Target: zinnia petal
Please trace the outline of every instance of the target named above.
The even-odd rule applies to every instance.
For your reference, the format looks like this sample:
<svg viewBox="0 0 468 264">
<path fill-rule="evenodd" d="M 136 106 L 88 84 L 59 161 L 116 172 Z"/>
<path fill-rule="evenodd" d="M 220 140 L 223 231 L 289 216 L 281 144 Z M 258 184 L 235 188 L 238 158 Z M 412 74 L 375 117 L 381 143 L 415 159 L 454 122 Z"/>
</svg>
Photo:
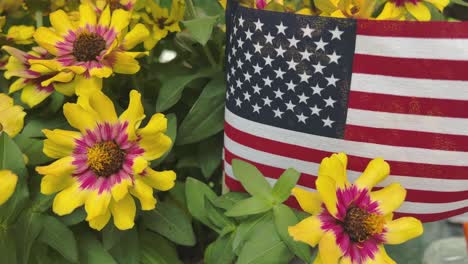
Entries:
<svg viewBox="0 0 468 264">
<path fill-rule="evenodd" d="M 113 200 L 110 205 L 110 209 L 113 217 L 114 223 L 117 228 L 121 230 L 125 230 L 130 229 L 134 226 L 134 221 L 136 213 L 136 206 L 133 198 L 128 193 L 124 198 L 117 202 Z"/>
<path fill-rule="evenodd" d="M 113 28 L 116 32 L 120 32 L 126 28 L 129 24 L 130 20 L 130 13 L 124 10 L 120 9 L 113 11 L 112 15 L 110 27 Z"/>
<path fill-rule="evenodd" d="M 430 3 L 432 4 L 442 12 L 446 6 L 450 3 L 450 0 L 425 0 L 425 1 Z"/>
<path fill-rule="evenodd" d="M 148 38 L 149 34 L 150 34 L 148 30 L 144 25 L 139 23 L 129 32 L 125 36 L 123 41 L 123 45 L 124 49 L 128 50 L 132 49 L 137 45 L 141 43 Z"/>
<path fill-rule="evenodd" d="M 400 207 L 404 201 L 406 196 L 406 191 L 401 184 L 397 183 L 392 183 L 384 188 L 375 192 L 371 192 L 370 196 L 373 201 L 377 201 L 379 205 L 379 211 L 384 215 L 391 213 Z"/>
<path fill-rule="evenodd" d="M 57 10 L 57 11 L 50 13 L 49 17 L 51 25 L 52 25 L 57 32 L 58 34 L 63 35 L 69 31 L 69 30 L 73 30 L 74 28 L 68 17 L 67 13 L 62 10 Z"/>
<path fill-rule="evenodd" d="M 58 55 L 58 51 L 56 47 L 56 43 L 63 41 L 63 38 L 59 36 L 54 32 L 48 28 L 44 27 L 39 27 L 36 31 L 33 36 L 35 40 L 40 46 L 44 48 L 50 53 L 54 55 Z"/>
<path fill-rule="evenodd" d="M 113 62 L 112 64 L 112 68 L 114 72 L 122 74 L 133 74 L 137 73 L 140 69 L 139 62 L 130 55 L 123 52 L 114 52 L 111 56 Z"/>
<path fill-rule="evenodd" d="M 89 111 L 98 115 L 99 120 L 104 122 L 115 123 L 117 120 L 117 116 L 114 105 L 111 99 L 105 95 L 102 91 L 98 90 L 94 90 L 92 93 L 83 95 L 79 97 L 78 104 Z"/>
<path fill-rule="evenodd" d="M 0 123 L 2 126 L 2 130 L 7 133 L 10 137 L 14 137 L 23 129 L 24 123 L 24 118 L 26 114 L 21 106 L 14 105 L 14 106 L 6 108 L 7 109 L 0 110 Z"/>
<path fill-rule="evenodd" d="M 78 129 L 84 134 L 87 130 L 93 130 L 97 125 L 97 117 L 93 115 L 87 111 L 81 106 L 77 104 L 66 103 L 63 107 L 65 117 L 71 126 Z"/>
<path fill-rule="evenodd" d="M 141 122 L 145 118 L 144 109 L 141 100 L 141 94 L 135 90 L 130 91 L 130 100 L 129 104 L 128 109 L 121 114 L 119 118 L 122 121 L 128 121 L 128 126 L 127 131 L 129 135 L 129 139 L 133 140 L 136 139 L 136 129 L 140 126 Z"/>
<path fill-rule="evenodd" d="M 324 233 L 321 227 L 322 223 L 318 217 L 319 216 L 310 216 L 300 222 L 294 226 L 288 227 L 288 231 L 290 236 L 292 236 L 295 241 L 300 241 L 308 244 L 312 247 L 314 247 L 318 244 Z"/>
<path fill-rule="evenodd" d="M 429 21 L 431 18 L 431 14 L 429 9 L 424 3 L 420 2 L 416 4 L 410 2 L 406 2 L 405 5 L 405 7 L 411 15 L 413 15 L 417 20 L 422 21 Z"/>
<path fill-rule="evenodd" d="M 155 189 L 162 191 L 166 191 L 171 189 L 173 188 L 175 184 L 176 176 L 175 172 L 171 170 L 167 171 L 160 171 L 162 172 L 152 170 L 150 167 L 145 170 L 145 174 L 146 175 L 142 176 L 142 180 L 148 185 Z"/>
<path fill-rule="evenodd" d="M 87 25 L 96 25 L 97 19 L 96 13 L 91 5 L 85 4 L 79 6 L 80 17 L 80 21 L 79 25 L 80 27 L 84 27 Z"/>
<path fill-rule="evenodd" d="M 92 219 L 88 220 L 89 226 L 94 229 L 99 231 L 103 229 L 106 226 L 110 219 L 111 215 L 110 211 L 107 209 L 104 214 L 98 216 Z"/>
<path fill-rule="evenodd" d="M 318 192 L 310 192 L 298 187 L 296 187 L 292 189 L 292 193 L 296 199 L 299 203 L 301 207 L 304 211 L 309 213 L 313 215 L 318 214 L 322 209 L 321 205 L 322 201 Z"/>
<path fill-rule="evenodd" d="M 62 191 L 55 196 L 52 209 L 57 215 L 61 216 L 69 214 L 73 212 L 77 208 L 83 205 L 86 199 L 87 192 L 80 189 L 79 185 L 80 184 L 76 183 Z"/>
<path fill-rule="evenodd" d="M 41 132 L 43 132 L 47 138 L 44 142 L 44 146 L 43 150 L 45 154 L 49 157 L 54 158 L 60 158 L 71 155 L 75 146 L 75 140 L 81 137 L 80 133 L 73 131 L 63 130 L 59 129 L 51 130 L 45 129 Z"/>
<path fill-rule="evenodd" d="M 343 254 L 341 250 L 337 244 L 335 236 L 332 232 L 326 232 L 322 237 L 320 240 L 319 244 L 319 248 L 320 256 L 322 262 L 328 264 L 337 264 L 339 260 Z"/>
<path fill-rule="evenodd" d="M 143 155 L 146 159 L 150 160 L 154 160 L 157 159 L 167 152 L 172 144 L 172 140 L 166 135 L 162 133 L 157 133 L 155 134 L 142 136 L 141 140 L 138 142 L 139 146 L 145 150 L 145 151 Z"/>
<path fill-rule="evenodd" d="M 46 195 L 50 195 L 63 190 L 69 187 L 75 183 L 75 181 L 71 175 L 63 174 L 65 175 L 45 175 L 41 180 L 41 193 Z"/>
<path fill-rule="evenodd" d="M 31 108 L 39 104 L 52 94 L 52 91 L 48 91 L 44 89 L 40 90 L 35 86 L 37 85 L 26 85 L 23 89 L 23 90 L 21 94 L 21 101 L 25 103 Z"/>
<path fill-rule="evenodd" d="M 130 189 L 131 194 L 138 198 L 140 202 L 143 211 L 144 210 L 151 210 L 155 208 L 156 204 L 156 200 L 153 195 L 153 189 L 145 183 L 144 182 L 140 177 L 136 177 L 133 188 Z"/>
<path fill-rule="evenodd" d="M 390 171 L 390 167 L 388 163 L 381 158 L 376 158 L 369 162 L 369 163 L 365 170 L 359 178 L 355 181 L 354 185 L 355 185 L 362 189 L 366 188 L 370 190 L 378 183 L 382 181 L 389 175 Z"/>
<path fill-rule="evenodd" d="M 101 215 L 103 215 L 108 209 L 111 198 L 112 198 L 110 193 L 109 192 L 105 192 L 99 193 L 99 190 L 92 190 L 88 195 L 85 202 L 85 209 L 87 213 L 87 220 L 89 220 Z"/>
<path fill-rule="evenodd" d="M 332 216 L 336 216 L 338 211 L 337 208 L 337 203 L 336 186 L 335 181 L 330 178 L 325 176 L 326 177 L 319 177 L 316 181 L 316 187 L 328 211 Z"/>
<path fill-rule="evenodd" d="M 342 153 L 337 154 L 333 154 L 332 156 L 324 158 L 321 163 L 319 169 L 318 173 L 318 177 L 322 177 L 326 176 L 332 179 L 336 182 L 336 188 L 343 188 L 349 184 L 346 174 L 347 158 L 346 154 Z"/>
<path fill-rule="evenodd" d="M 55 161 L 49 165 L 45 166 L 40 166 L 36 167 L 36 171 L 40 174 L 45 175 L 51 175 L 56 176 L 71 175 L 74 170 L 75 170 L 75 166 L 72 163 L 74 159 L 70 156 L 69 156 L 62 158 Z"/>
<path fill-rule="evenodd" d="M 17 183 L 18 179 L 18 176 L 12 172 L 8 170 L 0 170 L 0 205 L 4 204 L 13 194 L 16 188 Z"/>
<path fill-rule="evenodd" d="M 121 182 L 114 185 L 111 190 L 112 195 L 113 199 L 117 202 L 124 198 L 128 193 L 128 189 L 132 184 L 131 180 L 127 179 L 125 179 L 121 181 Z"/>
<path fill-rule="evenodd" d="M 423 233 L 423 226 L 421 222 L 417 219 L 412 217 L 404 217 L 397 219 L 387 223 L 385 227 L 387 232 L 385 234 L 385 243 L 394 245 L 395 244 L 400 244 L 419 236 Z"/>
</svg>

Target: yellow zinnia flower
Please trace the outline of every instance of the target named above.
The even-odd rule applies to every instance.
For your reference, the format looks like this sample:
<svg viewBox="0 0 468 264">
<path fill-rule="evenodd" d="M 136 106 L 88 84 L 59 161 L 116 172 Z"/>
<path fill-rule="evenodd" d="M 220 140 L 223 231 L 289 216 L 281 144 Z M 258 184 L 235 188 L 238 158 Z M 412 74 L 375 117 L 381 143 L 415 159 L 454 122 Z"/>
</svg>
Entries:
<svg viewBox="0 0 468 264">
<path fill-rule="evenodd" d="M 133 8 L 136 2 L 136 0 L 81 0 L 81 3 L 86 4 L 90 4 L 94 6 L 98 11 L 98 12 L 102 12 L 107 6 L 109 6 L 111 11 L 113 11 L 119 9 L 123 9 L 127 11 L 131 11 Z"/>
<path fill-rule="evenodd" d="M 366 18 L 370 18 L 374 10 L 376 4 L 376 0 L 315 0 L 314 2 L 317 8 L 322 11 L 321 16 L 339 17 Z"/>
<path fill-rule="evenodd" d="M 324 159 L 321 163 L 316 182 L 317 192 L 309 192 L 299 188 L 294 188 L 293 193 L 303 210 L 313 215 L 288 229 L 289 233 L 294 239 L 308 244 L 314 248 L 318 244 L 319 252 L 314 264 L 363 263 L 395 263 L 386 253 L 383 244 L 399 244 L 423 234 L 423 227 L 420 221 L 412 217 L 405 217 L 393 220 L 393 211 L 400 207 L 405 199 L 406 191 L 400 184 L 394 183 L 378 191 L 371 191 L 376 184 L 386 178 L 390 171 L 389 164 L 382 159 L 378 158 L 371 161 L 361 176 L 352 184 L 348 182 L 346 174 L 347 156 L 342 153 Z"/>
<path fill-rule="evenodd" d="M 147 25 L 151 32 L 149 37 L 144 43 L 145 49 L 150 50 L 156 45 L 159 41 L 167 36 L 169 32 L 180 32 L 181 30 L 179 23 L 184 17 L 185 7 L 185 0 L 173 0 L 170 12 L 170 16 L 168 9 L 161 7 L 153 1 L 148 1 L 146 7 L 147 13 L 141 12 L 140 16 L 143 22 Z"/>
<path fill-rule="evenodd" d="M 41 193 L 46 194 L 52 194 L 58 192 L 53 203 L 53 211 L 60 216 L 72 213 L 74 209 L 83 205 L 87 213 L 87 220 L 92 228 L 100 230 L 106 225 L 112 215 L 116 227 L 122 230 L 133 228 L 136 208 L 132 195 L 139 199 L 143 211 L 155 209 L 156 201 L 153 195 L 153 188 L 163 191 L 171 189 L 174 185 L 176 176 L 173 171 L 165 171 L 159 172 L 152 170 L 149 166 L 150 161 L 157 159 L 167 152 L 171 145 L 171 139 L 165 133 L 167 126 L 167 120 L 163 114 L 154 114 L 144 128 L 138 128 L 145 117 L 140 94 L 134 90 L 130 93 L 130 101 L 127 109 L 118 118 L 112 101 L 100 91 L 96 91 L 89 95 L 80 96 L 77 103 L 68 103 L 63 106 L 64 114 L 71 126 L 79 130 L 78 132 L 57 129 L 43 131 L 47 138 L 44 142 L 44 153 L 49 157 L 59 159 L 48 166 L 37 167 L 36 171 L 44 176 L 41 185 Z"/>
<path fill-rule="evenodd" d="M 14 105 L 13 99 L 4 93 L 0 93 L 0 132 L 6 132 L 10 137 L 14 137 L 23 129 L 24 123 L 24 118 L 26 114 L 21 106 Z"/>
<path fill-rule="evenodd" d="M 39 72 L 61 71 L 74 73 L 74 80 L 69 83 L 68 90 L 79 94 L 85 90 L 101 89 L 101 78 L 110 77 L 113 73 L 134 74 L 139 71 L 140 67 L 136 57 L 146 54 L 145 52 L 128 52 L 148 37 L 149 32 L 143 24 L 137 24 L 132 30 L 127 33 L 130 19 L 130 13 L 122 9 L 118 9 L 112 12 L 108 6 L 99 16 L 91 5 L 79 5 L 80 20 L 77 24 L 70 21 L 69 16 L 61 9 L 50 14 L 50 21 L 53 28 L 41 27 L 35 32 L 34 38 L 39 45 L 47 50 L 54 57 L 50 59 L 39 60 L 33 59 L 29 60 L 33 69 Z M 37 64 L 42 67 L 33 68 Z"/>
<path fill-rule="evenodd" d="M 8 170 L 0 170 L 0 205 L 4 204 L 13 194 L 15 190 L 18 179 L 18 176 L 12 172 Z"/>
<path fill-rule="evenodd" d="M 427 21 L 431 20 L 431 13 L 429 9 L 426 4 L 429 3 L 433 5 L 442 13 L 444 9 L 450 2 L 450 0 L 387 0 L 384 8 L 381 13 L 377 18 L 380 19 L 403 19 L 408 18 L 408 14 L 420 21 Z"/>
</svg>

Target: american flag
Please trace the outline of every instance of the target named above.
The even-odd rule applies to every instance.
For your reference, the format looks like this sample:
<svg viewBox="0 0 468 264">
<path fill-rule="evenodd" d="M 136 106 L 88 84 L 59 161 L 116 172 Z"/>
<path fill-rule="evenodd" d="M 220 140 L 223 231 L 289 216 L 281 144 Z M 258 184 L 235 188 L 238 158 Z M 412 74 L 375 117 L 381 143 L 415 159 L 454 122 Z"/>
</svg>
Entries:
<svg viewBox="0 0 468 264">
<path fill-rule="evenodd" d="M 383 157 L 391 164 L 391 175 L 377 187 L 382 187 L 394 182 L 400 182 L 407 190 L 407 200 L 398 211 L 398 216 L 411 215 L 425 221 L 435 221 L 468 212 L 468 23 L 431 22 L 374 21 L 306 16 L 249 9 L 232 4 L 227 10 L 227 84 L 225 120 L 225 142 L 224 155 L 225 183 L 233 191 L 244 190 L 232 173 L 231 163 L 234 158 L 244 160 L 256 165 L 272 185 L 285 169 L 293 167 L 302 173 L 298 184 L 303 188 L 313 190 L 320 161 L 335 152 L 348 153 L 348 179 L 354 182 L 372 158 Z M 297 207 L 297 202 L 291 197 L 287 203 Z"/>
</svg>

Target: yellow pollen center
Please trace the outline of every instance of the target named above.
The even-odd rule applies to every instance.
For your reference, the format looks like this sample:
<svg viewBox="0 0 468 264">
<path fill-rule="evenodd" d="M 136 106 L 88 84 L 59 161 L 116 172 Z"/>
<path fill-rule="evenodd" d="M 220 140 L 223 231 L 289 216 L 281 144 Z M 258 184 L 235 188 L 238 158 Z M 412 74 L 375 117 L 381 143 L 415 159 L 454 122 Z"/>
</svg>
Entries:
<svg viewBox="0 0 468 264">
<path fill-rule="evenodd" d="M 351 240 L 355 242 L 361 242 L 365 241 L 370 237 L 374 235 L 379 234 L 384 230 L 385 219 L 380 214 L 370 213 L 365 210 L 358 207 L 351 207 L 348 211 L 344 221 L 343 226 L 346 232 L 350 237 Z"/>
<path fill-rule="evenodd" d="M 108 177 L 113 174 L 119 171 L 122 167 L 125 157 L 125 151 L 121 150 L 117 143 L 113 141 L 108 141 L 95 144 L 93 147 L 87 148 L 87 163 L 90 168 L 97 176 L 102 177 Z"/>
</svg>

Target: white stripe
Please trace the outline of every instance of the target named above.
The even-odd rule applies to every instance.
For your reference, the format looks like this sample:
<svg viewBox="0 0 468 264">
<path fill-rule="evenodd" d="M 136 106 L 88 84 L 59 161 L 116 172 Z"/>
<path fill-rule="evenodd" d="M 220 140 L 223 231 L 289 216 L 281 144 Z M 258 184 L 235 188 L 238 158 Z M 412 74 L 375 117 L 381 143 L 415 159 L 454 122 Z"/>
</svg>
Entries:
<svg viewBox="0 0 468 264">
<path fill-rule="evenodd" d="M 376 157 L 384 157 L 386 160 L 427 164 L 432 164 L 462 166 L 468 166 L 468 152 L 463 152 L 436 150 L 431 150 L 419 148 L 401 147 L 375 144 L 371 143 L 347 141 L 345 140 L 319 136 L 285 129 L 267 125 L 251 121 L 238 116 L 226 109 L 225 112 L 225 120 L 233 127 L 241 131 L 261 137 L 280 142 L 303 147 L 330 152 L 344 152 L 350 155 L 372 159 Z M 464 128 L 468 130 L 468 123 Z"/>
<path fill-rule="evenodd" d="M 406 58 L 431 59 L 456 60 L 468 60 L 468 39 L 434 39 L 420 38 L 398 37 L 389 37 L 373 36 L 357 35 L 355 53 L 358 54 L 364 54 L 380 56 Z"/>
<path fill-rule="evenodd" d="M 432 214 L 448 212 L 450 211 L 459 209 L 468 206 L 468 199 L 460 201 L 448 203 L 426 203 L 408 202 L 404 202 L 402 206 L 396 211 L 400 213 L 417 214 Z M 233 175 L 232 168 L 229 164 L 225 163 L 225 175 L 237 181 L 238 181 Z M 273 186 L 277 180 L 275 179 L 266 177 L 267 181 Z M 309 191 L 315 192 L 315 190 L 304 186 L 299 187 Z"/>
<path fill-rule="evenodd" d="M 372 93 L 395 95 L 403 96 L 440 99 L 463 100 L 468 100 L 468 81 L 435 80 L 396 77 L 357 73 L 353 73 L 352 77 L 351 88 L 352 91 L 356 91 Z"/>
<path fill-rule="evenodd" d="M 435 133 L 455 135 L 468 135 L 468 118 L 456 118 L 448 117 L 430 116 L 406 114 L 382 112 L 364 110 L 349 108 L 348 111 L 346 123 L 356 125 L 368 127 L 414 131 L 428 132 Z"/>
<path fill-rule="evenodd" d="M 272 154 L 244 146 L 232 140 L 225 134 L 225 148 L 237 156 L 253 162 L 285 170 L 289 168 L 293 168 L 302 173 L 312 175 L 317 175 L 319 167 L 318 163 L 304 161 Z M 379 187 L 384 187 L 395 182 L 401 183 L 405 188 L 409 189 L 427 191 L 437 191 L 452 192 L 467 191 L 468 180 L 456 180 L 438 179 L 414 177 L 392 175 L 377 185 Z M 360 176 L 361 172 L 351 170 L 347 170 L 347 175 L 350 182 L 353 182 Z M 310 180 L 316 180 L 314 178 Z"/>
</svg>

